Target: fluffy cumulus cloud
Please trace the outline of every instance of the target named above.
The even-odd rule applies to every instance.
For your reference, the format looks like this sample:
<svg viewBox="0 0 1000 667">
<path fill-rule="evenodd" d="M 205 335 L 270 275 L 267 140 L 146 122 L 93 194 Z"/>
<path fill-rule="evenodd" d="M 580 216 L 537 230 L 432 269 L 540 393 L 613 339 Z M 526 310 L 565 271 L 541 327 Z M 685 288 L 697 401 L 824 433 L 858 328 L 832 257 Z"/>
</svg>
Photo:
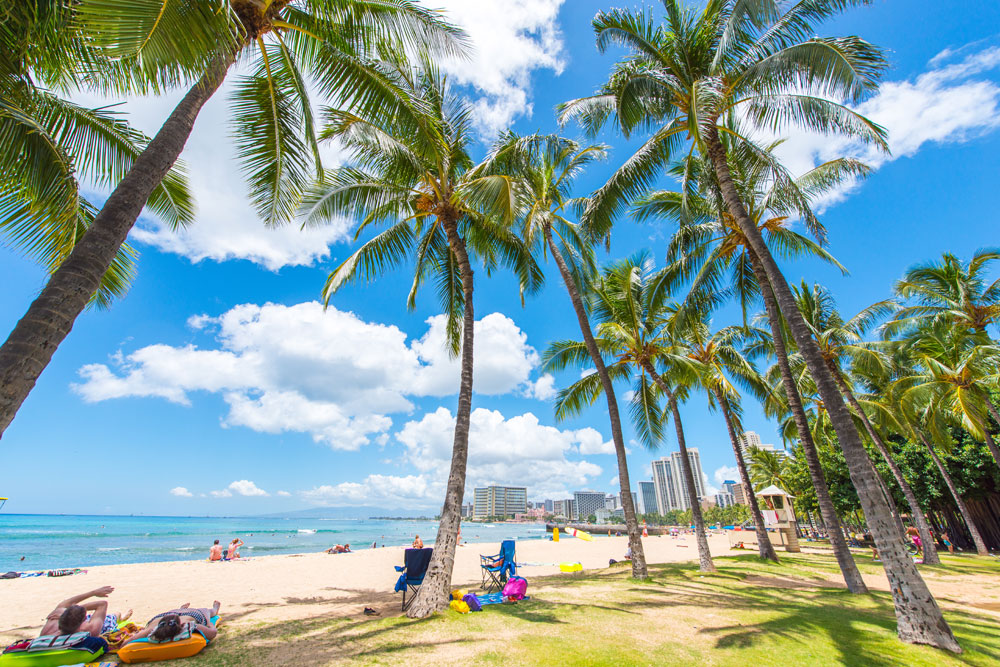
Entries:
<svg viewBox="0 0 1000 667">
<path fill-rule="evenodd" d="M 527 382 L 524 391 L 524 395 L 529 398 L 535 398 L 542 401 L 549 401 L 556 397 L 558 391 L 555 385 L 555 379 L 553 375 L 547 373 L 542 375 L 534 382 Z"/>
<path fill-rule="evenodd" d="M 464 29 L 472 41 L 474 52 L 470 58 L 447 60 L 440 65 L 457 82 L 471 87 L 475 93 L 472 97 L 474 119 L 484 135 L 492 135 L 508 127 L 515 118 L 532 113 L 530 90 L 532 72 L 539 69 L 550 69 L 560 74 L 565 65 L 562 39 L 557 20 L 562 0 L 423 0 L 423 4 L 444 10 L 447 19 Z"/>
<path fill-rule="evenodd" d="M 713 474 L 713 480 L 716 487 L 721 487 L 724 482 L 728 480 L 739 481 L 739 469 L 735 466 L 722 466 L 715 470 Z"/>
<path fill-rule="evenodd" d="M 508 418 L 498 411 L 477 408 L 472 412 L 471 421 L 467 478 L 467 489 L 488 484 L 513 484 L 530 487 L 533 495 L 553 496 L 566 493 L 567 489 L 587 487 L 589 480 L 601 474 L 603 468 L 589 461 L 572 459 L 583 441 L 601 437 L 593 429 L 563 430 L 541 424 L 536 416 L 530 412 Z M 406 448 L 408 462 L 430 479 L 444 481 L 450 464 L 455 420 L 449 409 L 441 407 L 417 420 L 406 423 L 396 437 Z"/>
<path fill-rule="evenodd" d="M 209 492 L 212 497 L 219 498 L 229 498 L 235 495 L 246 497 L 268 497 L 271 495 L 266 491 L 257 487 L 255 483 L 249 480 L 235 480 L 224 489 L 214 490 Z"/>
<path fill-rule="evenodd" d="M 891 154 L 882 153 L 869 146 L 850 140 L 792 131 L 778 151 L 793 172 L 801 173 L 828 159 L 844 156 L 858 157 L 876 169 L 891 160 L 912 155 L 928 143 L 960 142 L 1000 128 L 1000 86 L 994 72 L 1000 65 L 1000 47 L 981 47 L 942 51 L 929 62 L 927 71 L 911 80 L 885 81 L 875 96 L 858 106 L 858 111 L 887 129 Z M 856 185 L 852 183 L 827 195 L 820 205 L 829 205 L 845 197 Z"/>
<path fill-rule="evenodd" d="M 428 507 L 434 502 L 439 502 L 445 493 L 443 484 L 429 481 L 424 475 L 411 475 L 401 476 L 374 474 L 368 476 L 361 482 L 345 482 L 334 485 L 322 485 L 301 493 L 302 498 L 314 505 L 367 505 L 375 503 L 384 507 Z"/>
<path fill-rule="evenodd" d="M 412 411 L 411 397 L 452 395 L 459 385 L 459 362 L 445 350 L 444 318 L 430 317 L 426 334 L 411 342 L 398 327 L 362 321 L 355 314 L 309 302 L 290 306 L 274 304 L 237 306 L 217 317 L 197 316 L 188 321 L 192 328 L 214 334 L 216 347 L 149 345 L 128 354 L 117 354 L 106 364 L 89 364 L 80 369 L 81 382 L 72 386 L 86 401 L 93 402 L 125 397 L 155 397 L 190 406 L 194 392 L 219 393 L 229 408 L 222 425 L 246 427 L 264 433 L 301 432 L 335 449 L 356 450 L 373 439 L 383 446 L 392 423 L 389 414 Z M 477 342 L 475 380 L 478 393 L 500 395 L 526 386 L 539 357 L 512 319 L 493 313 L 476 322 Z"/>
<path fill-rule="evenodd" d="M 187 488 L 180 486 L 172 488 L 169 492 L 170 494 L 177 497 L 184 497 L 189 498 L 194 496 Z"/>
</svg>

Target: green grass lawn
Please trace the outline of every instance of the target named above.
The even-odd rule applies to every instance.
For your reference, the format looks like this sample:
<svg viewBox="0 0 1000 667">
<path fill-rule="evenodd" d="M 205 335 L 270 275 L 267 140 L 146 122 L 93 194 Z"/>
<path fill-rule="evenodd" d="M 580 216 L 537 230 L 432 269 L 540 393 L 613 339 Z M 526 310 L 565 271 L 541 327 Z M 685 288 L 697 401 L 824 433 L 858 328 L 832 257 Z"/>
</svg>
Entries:
<svg viewBox="0 0 1000 667">
<path fill-rule="evenodd" d="M 692 563 L 651 566 L 651 580 L 639 583 L 623 568 L 533 579 L 526 568 L 531 600 L 512 605 L 487 606 L 481 613 L 463 615 L 450 611 L 422 621 L 397 618 L 319 618 L 282 624 L 224 628 L 211 647 L 186 663 L 194 666 L 265 665 L 320 665 L 341 661 L 358 664 L 457 665 L 667 665 L 676 664 L 765 666 L 770 665 L 1000 665 L 1000 624 L 997 617 L 938 593 L 947 618 L 966 653 L 958 656 L 925 647 L 902 644 L 896 637 L 892 601 L 886 592 L 857 597 L 829 584 L 840 574 L 831 555 L 781 554 L 781 564 L 765 563 L 750 555 L 716 559 L 718 574 L 702 575 Z M 1000 577 L 1000 560 L 943 556 L 943 565 L 921 570 L 947 592 L 948 582 L 985 583 L 996 593 Z M 867 557 L 857 557 L 863 573 L 876 573 L 882 569 Z"/>
</svg>

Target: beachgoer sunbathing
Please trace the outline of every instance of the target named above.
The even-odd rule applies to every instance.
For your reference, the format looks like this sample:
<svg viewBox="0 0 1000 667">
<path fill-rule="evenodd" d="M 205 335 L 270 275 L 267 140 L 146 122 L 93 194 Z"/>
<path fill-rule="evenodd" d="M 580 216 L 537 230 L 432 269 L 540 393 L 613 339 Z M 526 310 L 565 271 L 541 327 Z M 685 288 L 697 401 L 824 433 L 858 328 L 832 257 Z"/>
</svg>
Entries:
<svg viewBox="0 0 1000 667">
<path fill-rule="evenodd" d="M 93 597 L 105 598 L 114 591 L 113 587 L 105 586 L 82 594 L 65 599 L 48 615 L 39 636 L 73 634 L 79 632 L 89 632 L 94 638 L 117 629 L 118 623 L 131 617 L 132 609 L 124 614 L 107 613 L 108 605 L 106 599 L 83 603 L 83 601 Z"/>
<path fill-rule="evenodd" d="M 190 603 L 186 603 L 179 608 L 158 614 L 151 618 L 144 629 L 129 638 L 128 642 L 148 637 L 155 641 L 163 642 L 169 640 L 182 632 L 187 624 L 191 624 L 191 630 L 200 632 L 209 642 L 217 636 L 217 630 L 211 619 L 218 615 L 221 603 L 216 600 L 211 608 L 191 608 Z"/>
<path fill-rule="evenodd" d="M 228 546 L 228 550 L 226 556 L 227 559 L 231 560 L 240 558 L 239 547 L 243 546 L 244 542 L 238 538 L 234 538 L 234 539 Z"/>
<path fill-rule="evenodd" d="M 351 553 L 350 544 L 341 545 L 338 544 L 328 549 L 326 553 L 330 554 Z"/>
<path fill-rule="evenodd" d="M 424 545 L 419 535 L 416 535 L 414 540 L 412 544 L 412 548 L 420 549 L 424 548 Z"/>
<path fill-rule="evenodd" d="M 216 539 L 213 545 L 210 549 L 209 560 L 212 561 L 219 561 L 223 559 L 223 552 L 221 544 L 220 546 L 220 541 Z"/>
</svg>

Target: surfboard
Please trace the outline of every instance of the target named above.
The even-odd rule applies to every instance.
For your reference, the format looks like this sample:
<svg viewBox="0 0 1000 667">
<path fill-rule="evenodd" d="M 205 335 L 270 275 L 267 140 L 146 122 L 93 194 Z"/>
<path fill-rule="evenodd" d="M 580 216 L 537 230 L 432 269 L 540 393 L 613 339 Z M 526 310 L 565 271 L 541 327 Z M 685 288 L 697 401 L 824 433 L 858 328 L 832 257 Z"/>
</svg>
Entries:
<svg viewBox="0 0 1000 667">
<path fill-rule="evenodd" d="M 567 528 L 566 531 L 574 537 L 587 541 L 593 541 L 593 537 L 588 533 L 584 531 L 573 528 Z"/>
</svg>

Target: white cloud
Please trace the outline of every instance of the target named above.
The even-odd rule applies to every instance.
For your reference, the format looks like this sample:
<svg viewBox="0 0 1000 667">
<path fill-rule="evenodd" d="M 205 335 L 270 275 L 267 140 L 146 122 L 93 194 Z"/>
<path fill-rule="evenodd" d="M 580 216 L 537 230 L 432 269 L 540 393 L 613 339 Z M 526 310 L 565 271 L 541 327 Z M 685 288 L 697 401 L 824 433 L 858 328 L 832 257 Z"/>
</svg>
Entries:
<svg viewBox="0 0 1000 667">
<path fill-rule="evenodd" d="M 965 141 L 1000 128 L 1000 85 L 994 80 L 980 76 L 1000 67 L 1000 47 L 990 47 L 967 54 L 961 61 L 945 64 L 961 52 L 968 53 L 969 49 L 945 49 L 928 63 L 929 69 L 914 79 L 884 82 L 876 95 L 858 106 L 858 111 L 888 130 L 891 156 L 852 140 L 791 130 L 783 134 L 789 138 L 777 151 L 793 173 L 802 173 L 826 160 L 843 156 L 856 157 L 877 168 L 892 160 L 913 155 L 928 143 L 952 143 Z M 819 210 L 843 199 L 858 183 L 851 183 L 823 197 L 818 203 Z"/>
<path fill-rule="evenodd" d="M 289 497 L 292 495 L 289 491 L 280 490 L 276 492 L 276 495 L 280 497 Z"/>
<path fill-rule="evenodd" d="M 184 487 L 179 486 L 172 488 L 169 492 L 170 494 L 177 497 L 193 497 L 193 495 L 188 489 Z"/>
<path fill-rule="evenodd" d="M 247 480 L 239 480 L 233 482 L 229 485 L 228 489 L 242 496 L 262 496 L 266 497 L 270 495 L 269 493 L 257 487 L 254 482 Z"/>
<path fill-rule="evenodd" d="M 587 427 L 576 431 L 577 438 L 579 442 L 578 450 L 580 454 L 584 455 L 607 454 L 613 455 L 616 453 L 613 441 L 609 440 L 605 441 L 603 437 L 599 432 L 592 428 Z"/>
<path fill-rule="evenodd" d="M 565 430 L 540 424 L 538 418 L 530 412 L 507 419 L 498 411 L 477 408 L 471 413 L 467 489 L 488 484 L 514 484 L 531 487 L 533 495 L 552 497 L 564 494 L 570 489 L 585 487 L 589 480 L 602 473 L 601 467 L 585 460 L 571 460 L 566 456 L 576 452 L 583 439 L 592 437 L 593 429 Z M 407 422 L 397 435 L 397 439 L 407 447 L 407 461 L 431 479 L 444 481 L 447 476 L 451 458 L 455 418 L 448 409 L 441 407 L 418 420 Z"/>
<path fill-rule="evenodd" d="M 142 216 L 130 235 L 131 239 L 166 252 L 177 253 L 196 263 L 206 259 L 217 261 L 245 259 L 275 271 L 287 265 L 311 265 L 330 256 L 330 244 L 349 239 L 350 222 L 341 219 L 328 226 L 303 229 L 296 223 L 269 229 L 260 220 L 249 199 L 246 186 L 236 162 L 230 124 L 230 99 L 238 72 L 234 70 L 223 85 L 203 107 L 181 157 L 187 168 L 190 187 L 197 207 L 196 220 L 184 229 L 172 230 L 151 214 Z M 182 89 L 160 97 L 132 97 L 118 107 L 133 126 L 153 136 L 186 92 Z M 78 94 L 73 100 L 88 106 L 101 106 L 122 103 L 121 99 L 105 98 L 90 94 Z M 334 149 L 323 149 L 327 166 L 334 166 L 341 158 Z"/>
<path fill-rule="evenodd" d="M 722 466 L 717 468 L 713 474 L 713 479 L 716 486 L 721 487 L 724 482 L 728 480 L 733 480 L 738 482 L 740 478 L 739 469 L 735 466 Z"/>
<path fill-rule="evenodd" d="M 88 364 L 80 369 L 81 382 L 72 386 L 88 403 L 124 397 L 155 397 L 190 406 L 193 392 L 219 393 L 230 409 L 221 421 L 224 427 L 244 426 L 263 433 L 301 432 L 335 449 L 356 450 L 372 440 L 384 446 L 392 421 L 388 415 L 413 410 L 409 397 L 454 395 L 459 387 L 459 361 L 450 357 L 444 347 L 444 318 L 431 317 L 426 335 L 408 344 L 406 334 L 394 326 L 366 322 L 351 313 L 309 302 L 290 306 L 275 304 L 237 306 L 217 317 L 199 315 L 188 319 L 192 328 L 215 336 L 218 349 L 203 349 L 192 344 L 176 347 L 158 344 L 143 347 L 127 355 L 115 354 L 109 364 Z M 476 322 L 475 390 L 481 394 L 502 394 L 514 391 L 526 382 L 539 358 L 514 321 L 496 312 Z"/>
<path fill-rule="evenodd" d="M 443 485 L 430 482 L 424 475 L 393 476 L 389 475 L 374 474 L 366 477 L 363 482 L 345 482 L 334 485 L 322 485 L 301 493 L 305 500 L 318 505 L 366 505 L 375 503 L 386 506 L 404 505 L 408 508 L 415 506 L 426 507 L 443 497 L 444 491 Z"/>
<path fill-rule="evenodd" d="M 227 489 L 222 490 L 216 490 L 210 491 L 210 496 L 218 498 L 227 498 L 232 497 L 233 494 Z"/>
<path fill-rule="evenodd" d="M 565 66 L 562 37 L 557 24 L 559 10 L 564 0 L 425 0 L 426 5 L 445 10 L 447 18 L 467 32 L 475 48 L 472 58 L 464 60 L 454 59 L 442 62 L 441 66 L 456 82 L 473 87 L 481 97 L 472 100 L 474 118 L 481 131 L 490 136 L 508 127 L 515 118 L 533 113 L 530 98 L 531 73 L 537 69 L 550 69 L 560 74 Z"/>
<path fill-rule="evenodd" d="M 555 386 L 555 379 L 553 375 L 546 373 L 533 382 L 527 382 L 524 391 L 524 396 L 537 399 L 543 401 L 548 401 L 554 398 L 559 393 Z"/>
</svg>

